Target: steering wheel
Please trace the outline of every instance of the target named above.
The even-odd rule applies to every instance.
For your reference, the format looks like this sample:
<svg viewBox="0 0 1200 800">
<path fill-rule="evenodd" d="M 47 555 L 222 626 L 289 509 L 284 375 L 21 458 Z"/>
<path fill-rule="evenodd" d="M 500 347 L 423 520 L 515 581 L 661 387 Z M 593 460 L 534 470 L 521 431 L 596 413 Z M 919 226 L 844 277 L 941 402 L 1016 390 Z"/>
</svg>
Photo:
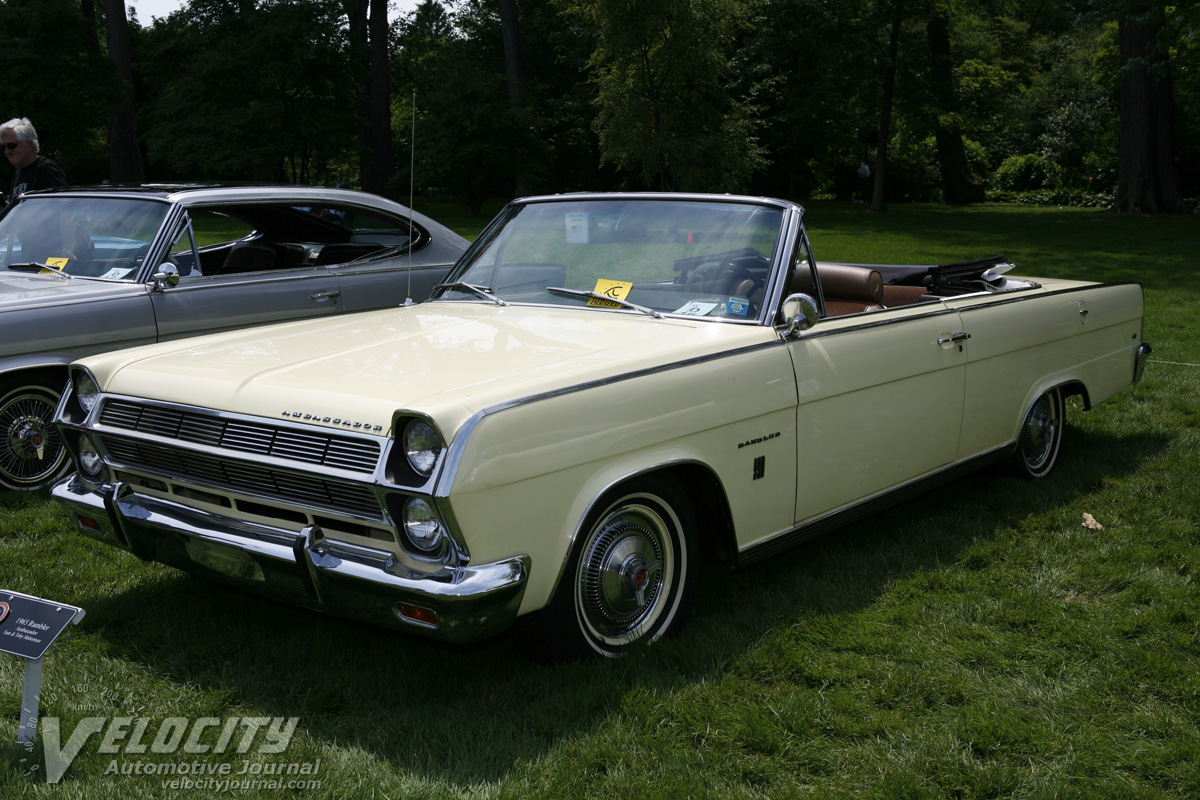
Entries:
<svg viewBox="0 0 1200 800">
<path fill-rule="evenodd" d="M 758 303 L 753 299 L 756 292 L 765 287 L 765 278 L 759 276 L 747 268 L 730 261 L 723 261 L 705 265 L 689 274 L 686 282 L 688 286 L 705 283 L 721 288 L 714 290 L 706 290 L 708 294 L 725 294 L 731 297 L 742 297 L 748 301 L 747 316 L 755 316 L 758 311 Z"/>
</svg>

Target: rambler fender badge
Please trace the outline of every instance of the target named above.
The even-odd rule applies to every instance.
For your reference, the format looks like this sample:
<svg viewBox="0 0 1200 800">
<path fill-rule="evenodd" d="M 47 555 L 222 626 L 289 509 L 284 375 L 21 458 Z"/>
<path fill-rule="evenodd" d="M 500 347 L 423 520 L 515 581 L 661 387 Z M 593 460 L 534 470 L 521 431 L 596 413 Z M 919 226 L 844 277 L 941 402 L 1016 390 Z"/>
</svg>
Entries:
<svg viewBox="0 0 1200 800">
<path fill-rule="evenodd" d="M 777 438 L 781 436 L 781 432 L 776 432 L 767 435 L 743 442 L 738 444 L 738 449 L 740 449 L 765 442 Z"/>
<path fill-rule="evenodd" d="M 365 431 L 380 432 L 384 429 L 381 425 L 368 423 L 310 413 L 295 411 L 283 411 L 281 416 L 297 420 L 331 424 Z"/>
</svg>

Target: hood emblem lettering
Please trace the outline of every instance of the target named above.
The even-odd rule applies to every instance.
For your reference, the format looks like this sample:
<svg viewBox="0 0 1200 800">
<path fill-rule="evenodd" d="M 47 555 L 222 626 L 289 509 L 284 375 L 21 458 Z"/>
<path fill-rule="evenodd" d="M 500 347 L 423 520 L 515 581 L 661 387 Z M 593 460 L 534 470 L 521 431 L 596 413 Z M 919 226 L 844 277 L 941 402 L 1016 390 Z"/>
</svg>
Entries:
<svg viewBox="0 0 1200 800">
<path fill-rule="evenodd" d="M 292 419 L 337 425 L 344 427 L 366 431 L 380 432 L 384 429 L 382 425 L 331 417 L 318 414 L 295 411 L 283 411 L 281 416 Z"/>
</svg>

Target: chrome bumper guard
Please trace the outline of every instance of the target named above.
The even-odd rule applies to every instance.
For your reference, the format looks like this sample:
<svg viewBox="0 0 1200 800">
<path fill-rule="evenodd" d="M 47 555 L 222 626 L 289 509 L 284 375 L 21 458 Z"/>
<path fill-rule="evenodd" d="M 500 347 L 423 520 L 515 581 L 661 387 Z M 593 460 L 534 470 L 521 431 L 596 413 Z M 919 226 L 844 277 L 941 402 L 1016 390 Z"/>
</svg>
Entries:
<svg viewBox="0 0 1200 800">
<path fill-rule="evenodd" d="M 1147 360 L 1152 351 L 1150 344 L 1142 341 L 1135 350 L 1135 358 L 1133 382 L 1136 383 L 1140 380 Z"/>
<path fill-rule="evenodd" d="M 468 642 L 499 633 L 512 625 L 523 595 L 531 562 L 526 555 L 489 564 L 442 568 L 429 574 L 410 571 L 387 552 L 328 540 L 313 526 L 299 533 L 221 517 L 159 498 L 138 494 L 127 483 L 91 489 L 73 475 L 52 487 L 53 496 L 67 505 L 80 532 L 103 543 L 122 548 L 145 560 L 158 562 L 271 597 L 340 616 L 454 642 Z"/>
</svg>

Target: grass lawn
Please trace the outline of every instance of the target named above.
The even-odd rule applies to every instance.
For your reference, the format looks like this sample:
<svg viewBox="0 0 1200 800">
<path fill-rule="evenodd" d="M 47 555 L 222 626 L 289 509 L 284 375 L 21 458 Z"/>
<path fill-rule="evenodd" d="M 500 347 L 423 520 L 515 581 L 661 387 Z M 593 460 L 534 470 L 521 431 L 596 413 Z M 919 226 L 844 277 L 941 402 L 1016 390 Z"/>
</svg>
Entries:
<svg viewBox="0 0 1200 800">
<path fill-rule="evenodd" d="M 374 798 L 1194 798 L 1200 796 L 1200 488 L 1200 218 L 1119 218 L 1093 211 L 989 207 L 894 206 L 882 216 L 842 203 L 809 206 L 809 230 L 818 259 L 930 264 L 1005 253 L 1023 274 L 1144 283 L 1147 301 L 1146 338 L 1155 348 L 1143 382 L 1090 412 L 1070 407 L 1062 455 L 1053 478 L 1035 486 L 992 471 L 969 477 L 791 551 L 774 562 L 740 572 L 705 566 L 692 615 L 679 637 L 617 663 L 531 665 L 506 637 L 468 648 L 446 647 L 310 613 L 199 581 L 80 538 L 45 494 L 0 496 L 0 586 L 84 606 L 87 619 L 65 633 L 46 656 L 42 716 L 60 718 L 63 743 L 84 717 L 148 719 L 146 743 L 173 718 L 298 718 L 294 738 L 279 756 L 250 752 L 133 754 L 94 735 L 57 785 L 46 784 L 41 741 L 31 754 L 16 746 L 23 663 L 0 654 L 0 797 L 94 798 L 175 797 L 171 776 L 121 773 L 189 761 L 238 772 L 279 762 L 316 764 L 318 787 L 299 792 L 267 786 L 191 792 L 191 796 Z M 416 207 L 472 236 L 485 223 L 430 200 Z M 1085 512 L 1104 527 L 1084 527 Z"/>
</svg>

